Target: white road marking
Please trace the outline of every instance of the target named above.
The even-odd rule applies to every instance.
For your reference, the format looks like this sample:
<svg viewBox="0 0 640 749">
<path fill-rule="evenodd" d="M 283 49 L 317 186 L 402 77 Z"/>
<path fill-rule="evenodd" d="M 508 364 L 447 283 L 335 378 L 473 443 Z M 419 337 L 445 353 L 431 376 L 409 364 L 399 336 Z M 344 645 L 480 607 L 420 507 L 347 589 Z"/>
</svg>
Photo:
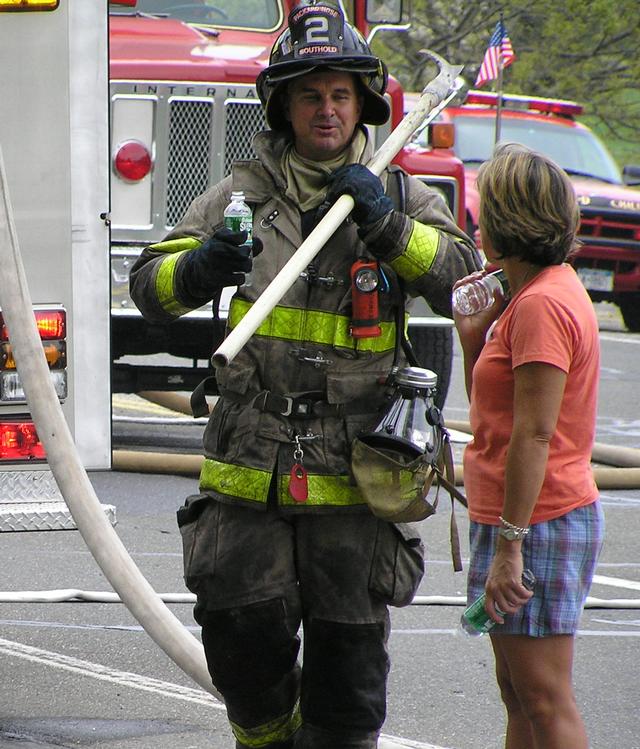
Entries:
<svg viewBox="0 0 640 749">
<path fill-rule="evenodd" d="M 0 638 L 0 652 L 36 663 L 64 670 L 121 686 L 145 691 L 225 711 L 225 706 L 212 696 L 201 690 L 178 685 L 129 672 L 119 671 L 102 665 Z M 380 749 L 448 749 L 432 744 L 412 741 L 382 734 L 379 744 Z"/>
<path fill-rule="evenodd" d="M 636 337 L 631 335 L 622 337 L 619 336 L 602 333 L 600 335 L 601 340 L 617 343 L 632 344 L 640 344 L 640 337 Z"/>
<path fill-rule="evenodd" d="M 633 590 L 640 590 L 640 582 L 636 581 L 617 578 L 608 576 L 598 575 L 594 575 L 593 582 L 595 584 L 607 585 L 608 586 L 628 589 Z"/>
<path fill-rule="evenodd" d="M 426 743 L 407 740 L 381 734 L 378 744 L 379 749 L 402 749 L 406 748 L 417 749 L 447 749 L 447 748 Z"/>
<path fill-rule="evenodd" d="M 225 709 L 224 705 L 212 696 L 201 690 L 178 685 L 129 672 L 115 670 L 103 665 L 94 663 L 16 642 L 0 638 L 0 652 L 30 661 L 75 673 L 122 686 L 155 693 L 160 695 L 210 707 L 221 710 Z"/>
</svg>

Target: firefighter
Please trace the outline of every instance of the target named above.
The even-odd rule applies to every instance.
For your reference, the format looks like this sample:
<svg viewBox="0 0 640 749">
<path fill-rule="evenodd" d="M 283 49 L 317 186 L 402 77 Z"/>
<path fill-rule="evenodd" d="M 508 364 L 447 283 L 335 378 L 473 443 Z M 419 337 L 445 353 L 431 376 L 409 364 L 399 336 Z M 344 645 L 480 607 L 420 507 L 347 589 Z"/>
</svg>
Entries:
<svg viewBox="0 0 640 749">
<path fill-rule="evenodd" d="M 386 709 L 389 620 L 388 606 L 409 603 L 424 570 L 421 538 L 407 526 L 399 526 L 374 518 L 350 475 L 351 441 L 377 422 L 391 365 L 405 362 L 397 343 L 405 325 L 396 326 L 398 300 L 422 295 L 436 312 L 450 317 L 452 283 L 481 266 L 469 237 L 460 231 L 440 196 L 415 179 L 386 171 L 380 179 L 363 166 L 374 152 L 365 124 L 383 125 L 391 113 L 384 97 L 388 71 L 337 7 L 327 2 L 303 2 L 290 13 L 288 27 L 273 46 L 269 64 L 256 81 L 270 130 L 255 135 L 256 160 L 236 163 L 231 174 L 194 201 L 183 219 L 160 243 L 146 247 L 131 273 L 131 295 L 147 320 L 164 323 L 213 299 L 223 286 L 237 286 L 228 315 L 228 329 L 239 322 L 340 193 L 354 196 L 355 209 L 229 365 L 216 373 L 219 396 L 205 430 L 199 493 L 188 498 L 177 514 L 183 541 L 185 583 L 198 596 L 195 608 L 212 682 L 224 697 L 236 748 L 368 749 L 376 746 Z M 253 262 L 243 233 L 223 229 L 223 212 L 233 191 L 242 191 L 253 212 Z M 360 288 L 352 284 L 353 267 L 371 271 Z M 360 304 L 359 294 L 376 293 L 376 308 Z M 305 647 L 299 661 L 300 627 Z M 372 310 L 377 319 L 359 319 Z M 251 270 L 252 284 L 242 285 Z"/>
</svg>

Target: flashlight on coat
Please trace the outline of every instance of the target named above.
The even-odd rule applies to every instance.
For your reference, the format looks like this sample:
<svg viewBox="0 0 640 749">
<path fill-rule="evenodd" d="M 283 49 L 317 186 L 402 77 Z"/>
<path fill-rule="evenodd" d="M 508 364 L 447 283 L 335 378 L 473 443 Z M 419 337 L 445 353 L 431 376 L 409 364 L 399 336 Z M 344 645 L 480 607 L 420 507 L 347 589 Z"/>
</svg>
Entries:
<svg viewBox="0 0 640 749">
<path fill-rule="evenodd" d="M 350 335 L 355 339 L 379 337 L 381 333 L 379 309 L 379 295 L 381 283 L 380 269 L 377 262 L 358 258 L 351 268 L 352 316 L 350 327 Z"/>
</svg>

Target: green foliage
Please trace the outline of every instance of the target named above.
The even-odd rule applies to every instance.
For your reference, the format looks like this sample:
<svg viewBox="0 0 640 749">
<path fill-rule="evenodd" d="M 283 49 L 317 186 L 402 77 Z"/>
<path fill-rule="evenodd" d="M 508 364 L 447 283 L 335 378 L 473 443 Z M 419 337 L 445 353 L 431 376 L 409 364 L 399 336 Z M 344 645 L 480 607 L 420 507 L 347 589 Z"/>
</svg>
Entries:
<svg viewBox="0 0 640 749">
<path fill-rule="evenodd" d="M 407 90 L 420 90 L 433 75 L 433 68 L 425 69 L 425 61 L 419 50 L 426 47 L 438 52 L 451 62 L 465 65 L 464 78 L 473 85 L 491 34 L 501 12 L 516 54 L 516 61 L 504 71 L 503 91 L 569 99 L 582 102 L 591 122 L 619 160 L 640 165 L 640 14 L 637 0 L 529 0 L 413 0 L 412 26 L 409 32 L 383 32 L 374 37 L 373 47 Z"/>
</svg>

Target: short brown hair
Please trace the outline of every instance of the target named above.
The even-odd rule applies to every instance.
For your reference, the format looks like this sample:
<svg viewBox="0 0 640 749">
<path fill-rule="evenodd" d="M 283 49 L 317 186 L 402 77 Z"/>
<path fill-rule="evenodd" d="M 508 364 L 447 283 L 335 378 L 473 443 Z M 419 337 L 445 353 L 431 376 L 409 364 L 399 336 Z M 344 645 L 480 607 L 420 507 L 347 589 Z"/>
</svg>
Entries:
<svg viewBox="0 0 640 749">
<path fill-rule="evenodd" d="M 553 160 L 518 143 L 505 143 L 496 147 L 493 157 L 482 164 L 478 172 L 477 185 L 480 195 L 479 221 L 499 258 L 517 257 L 540 266 L 556 265 L 565 261 L 579 246 L 576 236 L 580 218 L 576 195 L 569 177 Z"/>
</svg>

